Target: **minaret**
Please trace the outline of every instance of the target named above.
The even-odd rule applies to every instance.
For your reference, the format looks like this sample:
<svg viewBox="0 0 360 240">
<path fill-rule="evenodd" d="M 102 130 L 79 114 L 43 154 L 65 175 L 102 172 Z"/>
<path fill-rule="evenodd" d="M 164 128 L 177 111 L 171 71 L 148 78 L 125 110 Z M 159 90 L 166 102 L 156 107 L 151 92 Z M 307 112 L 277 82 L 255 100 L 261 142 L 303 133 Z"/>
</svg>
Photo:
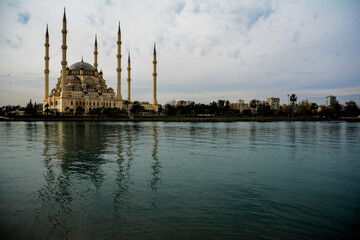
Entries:
<svg viewBox="0 0 360 240">
<path fill-rule="evenodd" d="M 122 58 L 121 51 L 121 42 L 122 44 L 121 38 L 120 21 L 119 23 L 118 32 L 117 49 L 117 70 L 116 68 L 117 74 L 117 94 L 116 99 L 122 101 L 121 90 L 121 70 L 122 72 L 121 65 L 121 56 Z M 122 104 L 119 105 L 122 106 Z"/>
<path fill-rule="evenodd" d="M 128 99 L 126 99 L 130 102 L 131 101 L 130 98 L 131 100 L 130 95 L 130 90 L 131 74 L 130 75 L 131 68 L 130 55 L 130 51 L 128 57 L 128 69 L 127 67 L 128 72 L 128 76 L 127 80 L 128 84 Z"/>
<path fill-rule="evenodd" d="M 50 47 L 49 41 L 48 24 L 46 28 L 45 43 L 45 58 L 44 56 L 45 62 L 45 71 L 44 69 L 45 77 L 45 91 L 44 104 L 45 102 L 47 103 L 49 95 L 49 59 L 49 45 Z M 44 106 L 46 105 L 45 103 Z"/>
<path fill-rule="evenodd" d="M 61 63 L 62 67 L 62 76 L 61 85 L 62 83 L 61 96 L 62 98 L 66 97 L 66 67 L 67 63 L 66 58 L 66 48 L 67 50 L 66 41 L 66 36 L 67 32 L 66 27 L 67 21 L 66 23 L 66 18 L 65 7 L 64 9 L 63 21 L 62 38 L 62 47 L 61 45 L 62 51 L 62 59 Z M 62 108 L 64 108 L 63 105 Z"/>
<path fill-rule="evenodd" d="M 158 106 L 156 90 L 156 83 L 157 77 L 156 66 L 157 62 L 156 57 L 156 47 L 154 42 L 153 62 L 153 100 L 152 104 L 154 109 L 154 111 L 158 112 Z"/>
<path fill-rule="evenodd" d="M 97 49 L 97 35 L 95 35 L 95 39 L 94 52 L 94 67 L 96 70 L 98 66 L 97 59 L 98 52 Z"/>
</svg>

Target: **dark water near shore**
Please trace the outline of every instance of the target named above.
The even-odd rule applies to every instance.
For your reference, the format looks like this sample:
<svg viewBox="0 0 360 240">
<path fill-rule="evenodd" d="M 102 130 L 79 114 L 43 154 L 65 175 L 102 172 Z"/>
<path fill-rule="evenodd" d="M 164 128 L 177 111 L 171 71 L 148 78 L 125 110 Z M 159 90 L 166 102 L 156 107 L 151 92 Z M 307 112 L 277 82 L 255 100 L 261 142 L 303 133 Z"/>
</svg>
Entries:
<svg viewBox="0 0 360 240">
<path fill-rule="evenodd" d="M 360 227 L 360 123 L 297 122 L 281 122 L 263 123 L 247 122 L 225 123 L 173 123 L 153 122 L 131 123 L 99 122 L 0 122 L 0 239 L 344 239 L 356 233 L 355 229 Z"/>
</svg>

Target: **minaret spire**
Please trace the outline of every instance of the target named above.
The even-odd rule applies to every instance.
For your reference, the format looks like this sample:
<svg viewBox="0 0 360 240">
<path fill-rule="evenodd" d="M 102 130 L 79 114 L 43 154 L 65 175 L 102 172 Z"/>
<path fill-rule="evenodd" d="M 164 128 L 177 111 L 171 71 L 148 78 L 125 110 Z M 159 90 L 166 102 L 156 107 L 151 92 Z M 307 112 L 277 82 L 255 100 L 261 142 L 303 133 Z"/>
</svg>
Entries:
<svg viewBox="0 0 360 240">
<path fill-rule="evenodd" d="M 152 101 L 153 108 L 155 112 L 158 112 L 158 107 L 157 96 L 156 91 L 157 93 L 157 88 L 156 83 L 157 79 L 156 64 L 157 66 L 156 53 L 156 44 L 154 43 L 153 60 L 153 103 Z"/>
<path fill-rule="evenodd" d="M 48 28 L 48 23 L 46 26 L 46 33 L 45 37 L 49 37 Z"/>
<path fill-rule="evenodd" d="M 121 101 L 120 104 L 120 108 L 122 108 L 122 104 L 121 87 L 121 70 L 122 72 L 121 65 L 121 56 L 122 58 L 121 51 L 121 45 L 122 43 L 121 38 L 120 21 L 119 22 L 117 38 L 117 69 L 116 67 L 117 75 L 117 94 L 116 99 Z"/>
<path fill-rule="evenodd" d="M 45 88 L 44 105 L 44 109 L 45 111 L 45 106 L 48 102 L 49 94 L 49 58 L 49 45 L 50 47 L 49 41 L 48 24 L 46 27 L 45 44 L 44 43 L 45 49 L 45 58 L 44 56 L 45 64 L 45 71 L 44 69 L 45 77 Z"/>
<path fill-rule="evenodd" d="M 66 10 L 64 6 L 63 22 L 66 22 Z"/>
<path fill-rule="evenodd" d="M 67 27 L 66 16 L 65 7 L 64 10 L 63 20 L 62 37 L 62 47 L 61 45 L 62 51 L 62 62 L 61 60 L 62 70 L 61 91 L 61 98 L 66 98 L 66 68 L 67 64 L 66 57 L 66 53 L 67 47 L 66 43 Z M 62 113 L 65 109 L 65 105 L 62 103 L 65 101 L 62 101 L 61 106 L 61 111 Z"/>
<path fill-rule="evenodd" d="M 97 49 L 97 35 L 95 35 L 95 39 L 94 52 L 94 67 L 96 70 L 98 66 L 97 59 L 98 52 Z"/>
<path fill-rule="evenodd" d="M 130 55 L 130 51 L 128 54 L 128 69 L 127 67 L 128 72 L 128 76 L 127 80 L 128 84 L 128 99 L 127 99 L 130 103 L 131 99 L 130 94 L 132 92 L 130 91 L 131 83 L 130 85 L 131 79 L 131 68 Z"/>
</svg>

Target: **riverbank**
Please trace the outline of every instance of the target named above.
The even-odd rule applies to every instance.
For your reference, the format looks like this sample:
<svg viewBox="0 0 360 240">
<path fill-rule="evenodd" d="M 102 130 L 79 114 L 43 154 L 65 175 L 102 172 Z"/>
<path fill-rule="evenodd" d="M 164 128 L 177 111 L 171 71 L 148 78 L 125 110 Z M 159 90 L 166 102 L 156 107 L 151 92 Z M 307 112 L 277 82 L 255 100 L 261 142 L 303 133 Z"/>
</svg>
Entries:
<svg viewBox="0 0 360 240">
<path fill-rule="evenodd" d="M 310 122 L 319 121 L 328 121 L 333 122 L 339 121 L 356 122 L 360 122 L 360 117 L 355 117 L 331 119 L 325 118 L 303 117 L 162 117 L 164 116 L 159 117 L 155 116 L 149 117 L 138 117 L 132 118 L 124 117 L 114 118 L 116 117 L 84 116 L 19 116 L 17 117 L 7 118 L 1 117 L 0 121 L 26 121 L 30 122 L 35 121 L 96 121 L 107 121 L 130 122 L 139 122 L 146 121 L 151 122 L 155 121 L 170 122 L 272 122 L 283 121 L 287 122 L 298 121 L 312 121 Z"/>
</svg>

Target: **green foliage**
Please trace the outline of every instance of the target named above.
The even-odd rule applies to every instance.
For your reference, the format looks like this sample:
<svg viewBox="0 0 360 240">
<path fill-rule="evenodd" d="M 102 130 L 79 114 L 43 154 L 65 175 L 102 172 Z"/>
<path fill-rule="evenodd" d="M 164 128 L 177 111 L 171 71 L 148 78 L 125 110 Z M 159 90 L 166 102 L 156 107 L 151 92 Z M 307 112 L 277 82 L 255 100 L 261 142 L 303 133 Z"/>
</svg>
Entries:
<svg viewBox="0 0 360 240">
<path fill-rule="evenodd" d="M 36 113 L 36 109 L 34 109 L 34 104 L 33 106 L 32 101 L 31 98 L 25 109 L 25 112 L 28 114 L 34 114 L 35 111 Z"/>
<path fill-rule="evenodd" d="M 141 105 L 139 102 L 135 101 L 132 106 L 130 110 L 131 113 L 135 115 L 137 115 L 145 110 L 146 109 L 142 106 Z"/>
<path fill-rule="evenodd" d="M 346 102 L 345 105 L 344 109 L 344 113 L 343 115 L 347 117 L 355 117 L 359 116 L 360 112 L 359 109 L 357 105 L 354 101 L 348 101 L 350 102 Z"/>
<path fill-rule="evenodd" d="M 78 106 L 77 108 L 76 106 L 75 113 L 77 115 L 83 115 L 85 111 L 85 109 L 80 106 Z"/>
<path fill-rule="evenodd" d="M 297 101 L 297 96 L 295 94 L 291 94 L 290 97 L 290 103 L 291 101 L 293 106 Z"/>
</svg>

